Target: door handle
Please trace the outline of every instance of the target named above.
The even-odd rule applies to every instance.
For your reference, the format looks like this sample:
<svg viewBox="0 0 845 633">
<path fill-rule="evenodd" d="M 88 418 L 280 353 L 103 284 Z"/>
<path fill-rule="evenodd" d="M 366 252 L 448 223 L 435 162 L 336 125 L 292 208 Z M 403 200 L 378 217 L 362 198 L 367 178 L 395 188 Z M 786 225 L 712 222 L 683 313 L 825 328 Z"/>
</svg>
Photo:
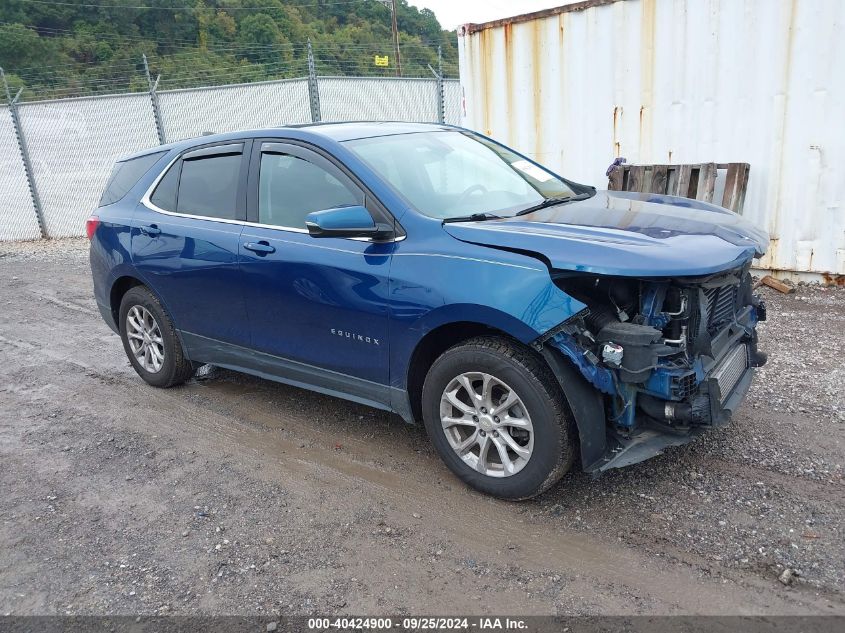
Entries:
<svg viewBox="0 0 845 633">
<path fill-rule="evenodd" d="M 244 244 L 244 248 L 248 250 L 252 251 L 258 254 L 263 255 L 274 253 L 276 249 L 267 242 L 265 241 L 258 242 L 248 242 Z"/>
<path fill-rule="evenodd" d="M 157 236 L 161 234 L 161 230 L 156 224 L 152 224 L 149 226 L 140 226 L 140 232 L 145 235 L 152 237 Z"/>
</svg>

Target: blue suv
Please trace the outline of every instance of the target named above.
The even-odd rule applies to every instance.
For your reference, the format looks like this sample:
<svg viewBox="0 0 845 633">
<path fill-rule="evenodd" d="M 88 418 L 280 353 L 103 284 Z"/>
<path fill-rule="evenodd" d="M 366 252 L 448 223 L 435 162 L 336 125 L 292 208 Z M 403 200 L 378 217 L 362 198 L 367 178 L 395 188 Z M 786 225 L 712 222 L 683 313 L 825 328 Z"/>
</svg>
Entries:
<svg viewBox="0 0 845 633">
<path fill-rule="evenodd" d="M 343 123 L 290 127 L 208 136 L 154 148 L 117 162 L 97 211 L 87 222 L 95 296 L 104 320 L 119 334 L 132 367 L 150 386 L 169 387 L 189 380 L 196 367 L 208 363 L 313 390 L 397 413 L 408 422 L 422 420 L 438 453 L 453 472 L 472 487 L 499 497 L 518 500 L 540 494 L 579 461 L 585 471 L 598 472 L 639 462 L 727 421 L 747 392 L 754 368 L 766 361 L 757 348 L 756 324 L 765 318 L 765 305 L 752 294 L 750 264 L 767 247 L 767 235 L 728 210 L 703 202 L 661 195 L 602 191 L 567 180 L 513 150 L 471 131 L 443 125 L 392 123 Z"/>
</svg>

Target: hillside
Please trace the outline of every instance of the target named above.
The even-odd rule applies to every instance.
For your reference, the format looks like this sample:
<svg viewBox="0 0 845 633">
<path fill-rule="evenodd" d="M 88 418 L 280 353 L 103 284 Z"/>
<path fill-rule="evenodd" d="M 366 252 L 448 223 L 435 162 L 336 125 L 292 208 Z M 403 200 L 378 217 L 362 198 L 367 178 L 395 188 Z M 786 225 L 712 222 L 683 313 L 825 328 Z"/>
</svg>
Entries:
<svg viewBox="0 0 845 633">
<path fill-rule="evenodd" d="M 25 87 L 24 99 L 71 96 L 147 89 L 142 57 L 146 53 L 153 75 L 161 74 L 161 89 L 243 82 L 302 76 L 307 72 L 306 41 L 312 42 L 319 75 L 396 75 L 389 8 L 377 0 L 4 0 L 0 5 L 0 63 L 12 88 Z M 454 32 L 444 31 L 431 11 L 408 6 L 407 0 L 397 0 L 403 76 L 432 77 L 427 65 L 437 68 L 437 46 L 442 46 L 444 75 L 457 76 L 457 52 Z M 374 55 L 389 56 L 389 67 L 375 66 Z"/>
</svg>

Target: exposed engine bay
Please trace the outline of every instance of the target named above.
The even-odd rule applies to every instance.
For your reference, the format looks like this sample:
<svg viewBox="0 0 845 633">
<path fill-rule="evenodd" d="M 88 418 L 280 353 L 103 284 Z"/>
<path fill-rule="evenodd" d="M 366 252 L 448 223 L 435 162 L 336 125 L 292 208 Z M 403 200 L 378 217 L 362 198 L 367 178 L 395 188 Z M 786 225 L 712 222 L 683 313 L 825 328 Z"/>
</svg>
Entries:
<svg viewBox="0 0 845 633">
<path fill-rule="evenodd" d="M 766 318 L 765 304 L 753 292 L 749 265 L 706 277 L 641 279 L 556 271 L 552 277 L 559 288 L 588 307 L 536 340 L 535 347 L 551 346 L 570 360 L 591 385 L 603 394 L 608 431 L 613 440 L 598 470 L 626 465 L 647 458 L 668 445 L 685 443 L 701 430 L 727 422 L 749 388 L 753 368 L 764 365 L 767 357 L 757 349 L 756 324 Z"/>
</svg>

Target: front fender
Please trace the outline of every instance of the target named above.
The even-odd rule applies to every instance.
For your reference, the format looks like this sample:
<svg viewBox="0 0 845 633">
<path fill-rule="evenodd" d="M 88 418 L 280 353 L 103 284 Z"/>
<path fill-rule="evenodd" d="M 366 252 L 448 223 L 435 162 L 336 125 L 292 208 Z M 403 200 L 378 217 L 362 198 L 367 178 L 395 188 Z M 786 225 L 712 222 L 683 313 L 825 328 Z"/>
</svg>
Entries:
<svg viewBox="0 0 845 633">
<path fill-rule="evenodd" d="M 402 244 L 394 255 L 391 270 L 390 301 L 391 386 L 405 389 L 410 360 L 417 345 L 431 330 L 449 323 L 478 323 L 501 331 L 527 344 L 587 306 L 558 289 L 552 280 L 548 269 L 542 262 L 522 254 L 489 249 L 463 244 L 460 253 L 440 252 L 419 252 Z"/>
</svg>

